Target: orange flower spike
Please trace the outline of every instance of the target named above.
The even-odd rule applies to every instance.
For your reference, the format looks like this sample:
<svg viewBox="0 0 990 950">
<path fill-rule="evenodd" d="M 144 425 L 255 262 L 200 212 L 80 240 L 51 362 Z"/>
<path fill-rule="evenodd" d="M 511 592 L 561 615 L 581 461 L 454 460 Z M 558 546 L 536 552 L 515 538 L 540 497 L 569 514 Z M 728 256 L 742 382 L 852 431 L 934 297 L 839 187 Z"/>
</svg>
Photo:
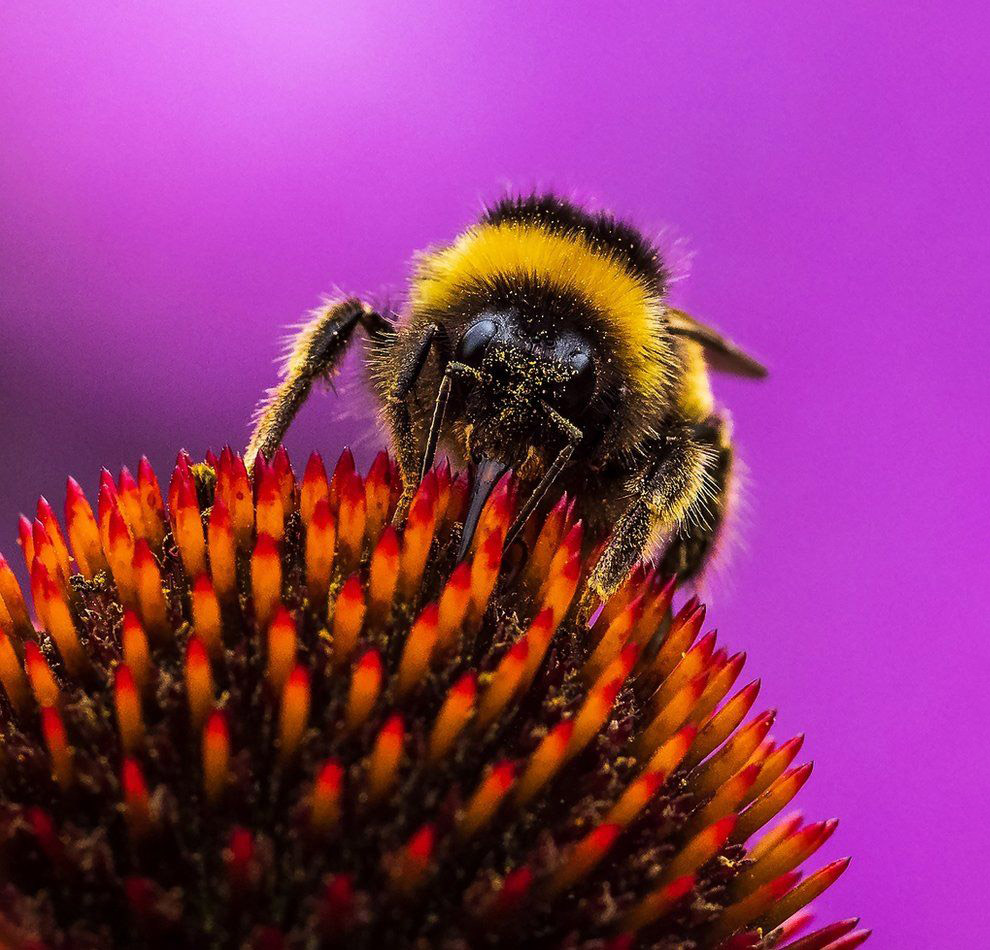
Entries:
<svg viewBox="0 0 990 950">
<path fill-rule="evenodd" d="M 32 524 L 22 513 L 18 520 L 18 545 L 21 549 L 27 570 L 30 574 L 35 558 Z"/>
<path fill-rule="evenodd" d="M 569 531 L 555 554 L 539 596 L 541 606 L 553 608 L 557 616 L 564 617 L 577 586 L 581 569 L 581 551 L 583 536 L 583 524 L 579 520 Z"/>
<path fill-rule="evenodd" d="M 397 687 L 399 696 L 404 697 L 427 676 L 430 664 L 439 636 L 439 607 L 435 602 L 424 608 L 413 625 L 403 647 L 397 675 Z"/>
<path fill-rule="evenodd" d="M 692 765 L 700 762 L 719 746 L 735 731 L 755 702 L 760 688 L 760 680 L 757 679 L 748 684 L 739 691 L 716 713 L 700 731 L 691 756 Z"/>
<path fill-rule="evenodd" d="M 255 522 L 257 535 L 267 534 L 278 542 L 282 539 L 284 533 L 285 509 L 282 495 L 280 491 L 278 477 L 273 467 L 266 463 L 263 456 L 259 455 L 255 464 L 256 499 Z"/>
<path fill-rule="evenodd" d="M 405 730 L 402 715 L 394 714 L 387 719 L 376 738 L 367 763 L 366 786 L 369 804 L 375 805 L 384 800 L 395 784 L 402 755 Z"/>
<path fill-rule="evenodd" d="M 592 638 L 595 643 L 612 622 L 623 612 L 630 602 L 642 593 L 649 576 L 649 571 L 645 562 L 640 562 L 634 567 L 626 580 L 603 605 L 600 613 L 591 629 Z"/>
<path fill-rule="evenodd" d="M 631 909 L 623 919 L 623 926 L 635 932 L 642 929 L 663 918 L 694 889 L 696 878 L 693 873 L 676 879 L 651 892 Z"/>
<path fill-rule="evenodd" d="M 217 597 L 224 602 L 231 602 L 236 595 L 236 561 L 234 535 L 229 510 L 222 496 L 218 494 L 210 511 L 207 529 L 207 545 L 209 554 L 210 572 L 213 588 Z"/>
<path fill-rule="evenodd" d="M 203 641 L 194 634 L 189 639 L 186 650 L 184 676 L 192 729 L 198 732 L 214 704 L 214 683 L 209 658 Z"/>
<path fill-rule="evenodd" d="M 215 806 L 221 798 L 229 779 L 230 745 L 229 730 L 225 714 L 217 709 L 210 714 L 203 731 L 202 749 L 203 789 L 208 803 Z"/>
<path fill-rule="evenodd" d="M 23 716 L 29 708 L 30 694 L 28 683 L 13 645 L 10 638 L 6 633 L 0 632 L 0 680 L 11 704 L 18 716 Z"/>
<path fill-rule="evenodd" d="M 744 767 L 721 786 L 709 802 L 692 817 L 687 826 L 687 833 L 691 834 L 735 811 L 757 778 L 760 769 L 759 765 L 753 764 Z"/>
<path fill-rule="evenodd" d="M 43 589 L 42 594 L 45 603 L 44 614 L 47 619 L 47 628 L 56 646 L 68 672 L 73 676 L 81 676 L 90 666 L 89 659 L 81 644 L 70 610 L 64 598 L 62 589 L 52 578 L 40 563 L 35 563 L 40 572 L 40 582 Z"/>
<path fill-rule="evenodd" d="M 331 627 L 332 631 L 332 659 L 335 666 L 339 667 L 349 659 L 356 647 L 366 614 L 366 603 L 359 576 L 355 573 L 345 582 L 338 595 L 335 602 Z"/>
<path fill-rule="evenodd" d="M 154 821 L 152 816 L 149 792 L 143 773 L 137 761 L 128 755 L 123 762 L 121 781 L 126 818 L 131 837 L 136 841 L 146 837 L 153 827 Z"/>
<path fill-rule="evenodd" d="M 335 760 L 329 760 L 322 766 L 315 779 L 310 801 L 310 826 L 318 833 L 327 834 L 339 824 L 342 811 L 342 794 L 344 778 L 344 768 Z"/>
<path fill-rule="evenodd" d="M 773 749 L 764 761 L 758 778 L 744 800 L 746 804 L 756 799 L 779 778 L 792 763 L 802 747 L 804 739 L 803 733 Z"/>
<path fill-rule="evenodd" d="M 469 838 L 489 824 L 513 786 L 515 779 L 516 769 L 513 763 L 507 761 L 498 763 L 491 767 L 487 774 L 482 780 L 460 814 L 457 825 L 457 832 L 463 838 Z"/>
<path fill-rule="evenodd" d="M 304 472 L 300 490 L 300 515 L 303 525 L 308 528 L 312 520 L 317 504 L 321 501 L 329 501 L 329 485 L 325 465 L 319 453 L 314 450 L 309 457 Z"/>
<path fill-rule="evenodd" d="M 372 555 L 369 567 L 368 606 L 370 622 L 374 624 L 384 624 L 390 615 L 398 579 L 400 564 L 400 547 L 397 532 L 389 524 L 381 533 Z"/>
<path fill-rule="evenodd" d="M 438 648 L 443 651 L 455 646 L 459 640 L 462 628 L 470 605 L 471 593 L 471 564 L 465 561 L 457 565 L 447 582 L 439 600 L 439 633 Z"/>
<path fill-rule="evenodd" d="M 484 615 L 489 599 L 497 581 L 503 553 L 503 535 L 499 532 L 492 532 L 479 547 L 471 562 L 470 577 L 470 616 L 475 623 Z"/>
<path fill-rule="evenodd" d="M 558 621 L 551 608 L 544 608 L 533 619 L 526 633 L 528 648 L 525 671 L 523 677 L 523 683 L 526 688 L 531 684 L 537 673 L 558 625 Z"/>
<path fill-rule="evenodd" d="M 374 546 L 378 543 L 388 518 L 390 499 L 389 473 L 390 469 L 387 453 L 383 451 L 377 455 L 369 471 L 364 485 L 365 495 L 366 521 L 365 533 L 369 545 Z"/>
<path fill-rule="evenodd" d="M 762 914 L 766 913 L 774 903 L 791 890 L 801 877 L 800 873 L 791 871 L 776 878 L 749 892 L 741 899 L 726 907 L 715 923 L 709 934 L 710 939 L 716 940 L 726 936 L 745 926 Z"/>
<path fill-rule="evenodd" d="M 786 816 L 779 824 L 765 834 L 753 845 L 747 849 L 747 857 L 754 862 L 758 860 L 795 832 L 802 826 L 803 816 L 800 811 L 795 811 Z M 737 830 L 732 838 L 736 839 L 738 835 L 738 823 Z"/>
<path fill-rule="evenodd" d="M 186 573 L 191 577 L 207 571 L 206 556 L 206 544 L 202 520 L 197 500 L 193 478 L 190 476 L 180 481 L 177 501 L 178 507 L 174 513 L 175 525 L 175 538 Z"/>
<path fill-rule="evenodd" d="M 813 769 L 812 763 L 808 763 L 786 771 L 741 814 L 739 824 L 734 837 L 734 841 L 744 841 L 763 826 L 788 805 L 810 776 Z"/>
<path fill-rule="evenodd" d="M 176 463 L 173 469 L 168 491 L 168 514 L 174 530 L 175 524 L 175 515 L 180 503 L 180 494 L 182 483 L 192 478 L 190 466 L 191 458 L 185 450 L 181 450 L 177 455 Z"/>
<path fill-rule="evenodd" d="M 712 792 L 726 781 L 745 764 L 763 741 L 773 724 L 776 713 L 775 709 L 763 713 L 733 735 L 701 768 L 695 779 L 695 788 L 701 795 Z"/>
<path fill-rule="evenodd" d="M 30 572 L 31 597 L 34 605 L 36 616 L 42 629 L 49 629 L 48 607 L 46 595 L 47 580 L 49 576 L 47 567 L 36 557 Z"/>
<path fill-rule="evenodd" d="M 655 574 L 649 581 L 644 595 L 644 607 L 635 625 L 631 639 L 644 647 L 654 635 L 667 612 L 670 608 L 677 583 L 676 577 L 664 580 L 659 574 Z"/>
<path fill-rule="evenodd" d="M 287 516 L 296 509 L 295 491 L 296 487 L 296 479 L 287 450 L 284 445 L 280 445 L 272 458 L 271 468 L 276 481 L 282 505 L 283 515 Z"/>
<path fill-rule="evenodd" d="M 144 528 L 143 535 L 154 549 L 159 549 L 164 541 L 166 519 L 164 502 L 158 479 L 147 457 L 142 457 L 139 463 L 137 481 L 142 523 Z"/>
<path fill-rule="evenodd" d="M 120 664 L 116 669 L 114 679 L 114 703 L 117 725 L 124 754 L 132 754 L 143 741 L 145 730 L 140 698 L 134 677 L 129 667 L 125 664 Z"/>
<path fill-rule="evenodd" d="M 54 513 L 48 501 L 42 496 L 37 503 L 37 520 L 43 526 L 53 548 L 60 573 L 67 580 L 72 574 L 69 551 L 62 530 Z"/>
<path fill-rule="evenodd" d="M 631 823 L 651 801 L 656 793 L 663 784 L 666 778 L 665 773 L 646 771 L 629 785 L 607 815 L 604 821 L 624 827 Z"/>
<path fill-rule="evenodd" d="M 276 608 L 281 602 L 282 574 L 282 564 L 277 544 L 271 536 L 263 534 L 258 537 L 251 559 L 251 579 L 254 607 L 255 623 L 259 631 L 266 628 Z"/>
<path fill-rule="evenodd" d="M 167 639 L 169 628 L 168 608 L 163 590 L 161 573 L 157 562 L 146 540 L 141 538 L 135 545 L 132 566 L 136 592 L 136 600 L 141 618 L 146 628 L 159 643 Z"/>
<path fill-rule="evenodd" d="M 739 653 L 729 657 L 726 650 L 722 649 L 714 656 L 710 665 L 711 676 L 705 690 L 696 706 L 692 718 L 703 728 L 713 719 L 716 706 L 724 699 L 735 682 L 744 665 L 746 657 L 746 653 Z"/>
<path fill-rule="evenodd" d="M 353 669 L 345 713 L 345 724 L 348 732 L 352 732 L 364 723 L 380 696 L 383 677 L 383 669 L 381 657 L 376 649 L 368 649 L 356 662 Z"/>
<path fill-rule="evenodd" d="M 513 504 L 513 479 L 507 474 L 502 477 L 487 501 L 481 514 L 471 548 L 472 553 L 478 551 L 482 543 L 492 534 L 498 534 L 502 539 L 506 535 L 511 524 Z"/>
<path fill-rule="evenodd" d="M 436 834 L 433 825 L 427 824 L 419 829 L 393 859 L 390 873 L 392 889 L 402 896 L 410 897 L 425 881 L 429 872 L 434 851 Z"/>
<path fill-rule="evenodd" d="M 686 726 L 669 739 L 653 754 L 646 767 L 647 771 L 661 772 L 667 775 L 672 774 L 680 765 L 685 758 L 693 743 L 697 734 L 697 729 L 693 726 Z"/>
<path fill-rule="evenodd" d="M 285 607 L 280 605 L 277 609 L 268 629 L 266 676 L 276 695 L 280 695 L 287 679 L 296 664 L 297 644 L 297 630 L 295 621 L 290 613 Z"/>
<path fill-rule="evenodd" d="M 344 571 L 355 570 L 360 563 L 363 549 L 366 515 L 364 486 L 361 477 L 354 472 L 341 488 L 339 499 L 339 510 L 337 523 L 338 543 L 338 554 Z"/>
<path fill-rule="evenodd" d="M 564 493 L 546 517 L 528 560 L 526 570 L 526 580 L 529 587 L 534 588 L 541 584 L 547 574 L 550 563 L 558 546 L 563 530 L 568 504 L 568 496 Z"/>
<path fill-rule="evenodd" d="M 459 473 L 451 479 L 447 508 L 443 514 L 444 520 L 451 524 L 462 522 L 464 518 L 468 499 L 468 481 L 463 473 Z"/>
<path fill-rule="evenodd" d="M 590 692 L 574 718 L 574 730 L 567 752 L 567 758 L 574 758 L 598 733 L 606 721 L 622 685 L 622 681 L 617 679 L 609 683 L 598 684 Z"/>
<path fill-rule="evenodd" d="M 682 606 L 675 616 L 660 649 L 650 666 L 651 672 L 659 681 L 666 678 L 694 642 L 702 627 L 705 616 L 705 607 L 699 604 L 696 598 L 692 598 Z"/>
<path fill-rule="evenodd" d="M 340 496 L 345 485 L 355 473 L 355 463 L 350 448 L 345 448 L 339 456 L 329 483 L 328 492 L 331 509 L 336 512 L 339 507 Z"/>
<path fill-rule="evenodd" d="M 41 728 L 44 741 L 48 751 L 54 779 L 64 793 L 73 783 L 74 775 L 72 747 L 68 744 L 64 723 L 57 709 L 53 706 L 43 706 L 41 713 Z"/>
<path fill-rule="evenodd" d="M 71 476 L 67 481 L 65 511 L 65 519 L 71 547 L 79 570 L 87 580 L 91 580 L 100 570 L 105 570 L 107 566 L 103 551 L 98 527 L 94 513 L 79 484 Z"/>
<path fill-rule="evenodd" d="M 193 581 L 191 595 L 193 625 L 195 632 L 203 641 L 211 657 L 218 660 L 223 650 L 222 639 L 223 629 L 220 605 L 210 577 L 206 574 L 201 574 Z"/>
<path fill-rule="evenodd" d="M 471 718 L 474 712 L 477 693 L 477 678 L 475 672 L 467 672 L 451 687 L 436 717 L 429 737 L 428 752 L 431 763 L 436 763 L 447 755 Z"/>
<path fill-rule="evenodd" d="M 35 564 L 39 563 L 44 566 L 49 576 L 57 581 L 60 585 L 64 585 L 69 575 L 63 573 L 55 548 L 46 530 L 41 522 L 36 519 L 32 526 L 33 543 L 35 555 Z"/>
<path fill-rule="evenodd" d="M 425 567 L 435 530 L 436 518 L 436 477 L 431 471 L 420 485 L 412 502 L 403 532 L 403 548 L 401 556 L 399 589 L 404 597 L 411 597 L 420 583 Z"/>
<path fill-rule="evenodd" d="M 151 663 L 149 646 L 147 636 L 136 614 L 130 610 L 126 610 L 123 617 L 122 648 L 124 664 L 129 668 L 139 692 L 143 693 L 147 690 L 151 677 Z"/>
<path fill-rule="evenodd" d="M 760 887 L 769 881 L 796 868 L 818 850 L 832 835 L 839 823 L 833 819 L 828 821 L 819 821 L 794 830 L 766 852 L 760 854 L 752 865 L 741 872 L 733 882 L 733 893 L 741 895 Z"/>
<path fill-rule="evenodd" d="M 453 476 L 449 461 L 444 459 L 443 463 L 436 469 L 437 481 L 437 514 L 438 522 L 445 522 L 448 529 L 452 526 L 455 519 L 451 519 L 449 511 L 451 501 Z"/>
<path fill-rule="evenodd" d="M 651 699 L 652 709 L 658 710 L 668 703 L 685 685 L 698 677 L 701 673 L 709 670 L 716 639 L 716 631 L 711 631 L 682 656 L 673 670 Z"/>
<path fill-rule="evenodd" d="M 640 595 L 630 602 L 627 606 L 608 626 L 582 669 L 582 674 L 587 682 L 593 682 L 622 649 L 631 636 L 634 628 L 644 608 L 644 597 Z"/>
<path fill-rule="evenodd" d="M 646 728 L 642 730 L 637 739 L 634 747 L 637 755 L 642 758 L 650 755 L 686 724 L 707 683 L 707 673 L 702 673 L 687 684 L 664 706 L 660 710 Z"/>
<path fill-rule="evenodd" d="M 798 940 L 787 944 L 787 950 L 851 950 L 862 945 L 872 934 L 871 930 L 855 930 L 859 922 L 859 918 L 849 918 L 819 929 Z M 810 911 L 805 909 L 790 917 L 778 928 L 774 929 L 774 936 L 780 934 L 780 941 L 788 939 L 806 928 L 815 915 Z"/>
<path fill-rule="evenodd" d="M 0 553 L 0 595 L 9 614 L 15 630 L 23 637 L 33 635 L 34 629 L 21 588 L 12 569 L 4 556 Z"/>
<path fill-rule="evenodd" d="M 36 700 L 41 707 L 55 707 L 60 701 L 60 692 L 50 667 L 37 644 L 33 641 L 26 641 L 24 645 L 25 661 L 25 668 L 31 688 Z"/>
<path fill-rule="evenodd" d="M 669 881 L 694 872 L 717 854 L 724 847 L 736 824 L 736 815 L 730 815 L 716 822 L 700 832 L 691 839 L 678 854 L 673 857 L 662 872 L 662 880 Z"/>
<path fill-rule="evenodd" d="M 310 599 L 315 605 L 322 605 L 326 603 L 333 566 L 336 540 L 336 523 L 326 498 L 321 498 L 316 504 L 305 532 L 305 567 L 307 588 Z"/>
<path fill-rule="evenodd" d="M 145 526 L 141 507 L 139 486 L 128 468 L 123 466 L 120 472 L 117 485 L 118 493 L 118 504 L 125 519 L 134 537 L 139 538 L 145 536 Z"/>
<path fill-rule="evenodd" d="M 553 897 L 569 889 L 588 874 L 598 864 L 611 848 L 622 829 L 619 825 L 605 823 L 598 826 L 575 844 L 565 856 L 560 865 L 551 878 L 548 887 L 549 896 Z"/>
<path fill-rule="evenodd" d="M 843 858 L 827 865 L 804 879 L 776 903 L 767 914 L 755 922 L 766 932 L 778 926 L 816 898 L 835 882 L 848 866 L 850 858 Z"/>
<path fill-rule="evenodd" d="M 243 459 L 238 455 L 233 455 L 230 462 L 230 481 L 226 503 L 230 511 L 232 526 L 236 544 L 239 550 L 249 549 L 253 533 L 255 517 L 253 494 L 249 477 Z"/>
<path fill-rule="evenodd" d="M 475 726 L 480 730 L 487 728 L 500 714 L 517 692 L 526 669 L 526 663 L 529 650 L 529 645 L 525 637 L 521 637 L 503 657 L 495 669 L 480 702 Z"/>
<path fill-rule="evenodd" d="M 297 665 L 290 674 L 286 682 L 282 695 L 279 718 L 279 751 L 280 761 L 284 764 L 292 758 L 297 750 L 308 723 L 311 699 L 310 675 L 305 666 Z"/>
<path fill-rule="evenodd" d="M 13 620 L 1 595 L 0 597 L 0 633 L 8 637 L 14 635 L 14 625 Z"/>
<path fill-rule="evenodd" d="M 530 756 L 525 769 L 515 789 L 514 797 L 518 806 L 522 807 L 529 803 L 537 793 L 549 783 L 567 759 L 567 753 L 574 730 L 574 720 L 563 720 L 547 733 Z"/>
</svg>

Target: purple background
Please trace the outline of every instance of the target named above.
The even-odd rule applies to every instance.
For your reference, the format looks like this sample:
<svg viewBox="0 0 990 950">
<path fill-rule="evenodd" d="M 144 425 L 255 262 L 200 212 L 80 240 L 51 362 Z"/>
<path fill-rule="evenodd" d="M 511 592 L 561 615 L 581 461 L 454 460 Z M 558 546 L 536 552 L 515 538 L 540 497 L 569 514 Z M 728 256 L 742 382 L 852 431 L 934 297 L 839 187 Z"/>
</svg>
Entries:
<svg viewBox="0 0 990 950">
<path fill-rule="evenodd" d="M 663 13 L 531 11 L 529 5 L 422 4 L 396 12 L 354 2 L 272 7 L 7 3 L 0 17 L 0 310 L 3 330 L 0 357 L 0 547 L 13 556 L 15 513 L 31 508 L 39 490 L 61 501 L 65 472 L 95 489 L 99 467 L 150 456 L 164 476 L 176 450 L 243 443 L 252 402 L 272 377 L 278 337 L 328 290 L 401 293 L 411 250 L 451 236 L 505 186 L 545 185 L 603 203 L 675 243 L 690 272 L 675 298 L 745 342 L 774 372 L 763 386 L 719 379 L 750 474 L 743 547 L 711 583 L 712 615 L 729 645 L 748 648 L 750 673 L 764 677 L 763 702 L 780 706 L 778 737 L 805 729 L 817 771 L 800 799 L 810 816 L 843 818 L 824 856 L 855 855 L 849 873 L 819 905 L 825 917 L 861 912 L 878 948 L 976 947 L 986 941 L 986 606 L 977 599 L 986 586 L 987 383 L 987 26 L 978 4 L 925 15 L 902 4 L 665 4 Z M 355 423 L 332 421 L 339 405 L 324 396 L 309 406 L 289 439 L 298 465 L 313 444 L 333 452 Z"/>
</svg>

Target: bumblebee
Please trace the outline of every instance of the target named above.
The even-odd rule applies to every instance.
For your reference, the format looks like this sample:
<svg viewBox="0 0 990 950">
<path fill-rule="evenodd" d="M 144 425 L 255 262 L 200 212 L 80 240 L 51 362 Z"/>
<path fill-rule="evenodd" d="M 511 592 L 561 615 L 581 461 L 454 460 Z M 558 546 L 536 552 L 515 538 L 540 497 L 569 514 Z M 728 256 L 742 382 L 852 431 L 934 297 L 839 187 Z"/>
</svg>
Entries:
<svg viewBox="0 0 990 950">
<path fill-rule="evenodd" d="M 663 569 L 684 579 L 697 576 L 711 555 L 731 493 L 733 450 L 727 416 L 715 408 L 708 376 L 709 368 L 757 379 L 767 375 L 763 366 L 710 327 L 665 303 L 669 274 L 659 252 L 638 230 L 606 214 L 590 213 L 551 194 L 504 198 L 450 244 L 422 252 L 416 262 L 405 314 L 382 314 L 356 298 L 331 302 L 317 311 L 294 339 L 280 380 L 261 403 L 246 458 L 251 464 L 259 451 L 270 457 L 317 379 L 330 378 L 359 327 L 366 336 L 365 361 L 393 441 L 404 489 L 396 518 L 404 518 L 414 485 L 432 464 L 439 445 L 453 462 L 474 470 L 460 553 L 466 555 L 486 498 L 503 473 L 513 468 L 521 482 L 523 503 L 506 543 L 511 542 L 551 490 L 570 490 L 579 503 L 589 544 L 603 543 L 602 553 L 587 583 L 586 599 L 599 600 L 616 590 L 637 560 L 659 550 Z"/>
</svg>

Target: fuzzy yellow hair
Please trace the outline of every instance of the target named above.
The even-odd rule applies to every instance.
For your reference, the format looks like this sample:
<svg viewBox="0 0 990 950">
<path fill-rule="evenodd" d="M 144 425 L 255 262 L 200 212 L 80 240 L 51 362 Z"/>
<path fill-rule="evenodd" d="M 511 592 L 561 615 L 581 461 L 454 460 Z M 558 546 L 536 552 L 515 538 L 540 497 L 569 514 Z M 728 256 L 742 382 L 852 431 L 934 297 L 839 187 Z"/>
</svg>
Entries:
<svg viewBox="0 0 990 950">
<path fill-rule="evenodd" d="M 464 232 L 450 246 L 421 254 L 414 278 L 411 299 L 413 312 L 439 311 L 453 306 L 468 289 L 491 284 L 495 278 L 515 280 L 533 279 L 582 299 L 607 322 L 619 339 L 618 356 L 626 363 L 631 381 L 645 395 L 655 394 L 669 378 L 671 352 L 664 342 L 664 305 L 659 292 L 644 279 L 636 276 L 614 253 L 592 246 L 582 233 L 574 230 L 560 232 L 525 222 L 508 221 L 495 224 L 482 223 Z"/>
</svg>

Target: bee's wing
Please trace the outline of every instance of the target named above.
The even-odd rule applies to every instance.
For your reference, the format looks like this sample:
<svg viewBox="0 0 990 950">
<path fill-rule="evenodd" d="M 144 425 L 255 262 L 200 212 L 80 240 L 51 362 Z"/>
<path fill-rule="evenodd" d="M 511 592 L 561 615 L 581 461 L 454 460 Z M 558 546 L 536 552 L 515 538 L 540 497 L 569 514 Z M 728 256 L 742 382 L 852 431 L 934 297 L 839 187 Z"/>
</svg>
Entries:
<svg viewBox="0 0 990 950">
<path fill-rule="evenodd" d="M 690 339 L 702 346 L 706 361 L 711 368 L 720 371 L 750 378 L 763 378 L 767 376 L 767 370 L 762 364 L 712 328 L 701 323 L 685 312 L 668 307 L 667 315 L 670 333 Z"/>
</svg>

